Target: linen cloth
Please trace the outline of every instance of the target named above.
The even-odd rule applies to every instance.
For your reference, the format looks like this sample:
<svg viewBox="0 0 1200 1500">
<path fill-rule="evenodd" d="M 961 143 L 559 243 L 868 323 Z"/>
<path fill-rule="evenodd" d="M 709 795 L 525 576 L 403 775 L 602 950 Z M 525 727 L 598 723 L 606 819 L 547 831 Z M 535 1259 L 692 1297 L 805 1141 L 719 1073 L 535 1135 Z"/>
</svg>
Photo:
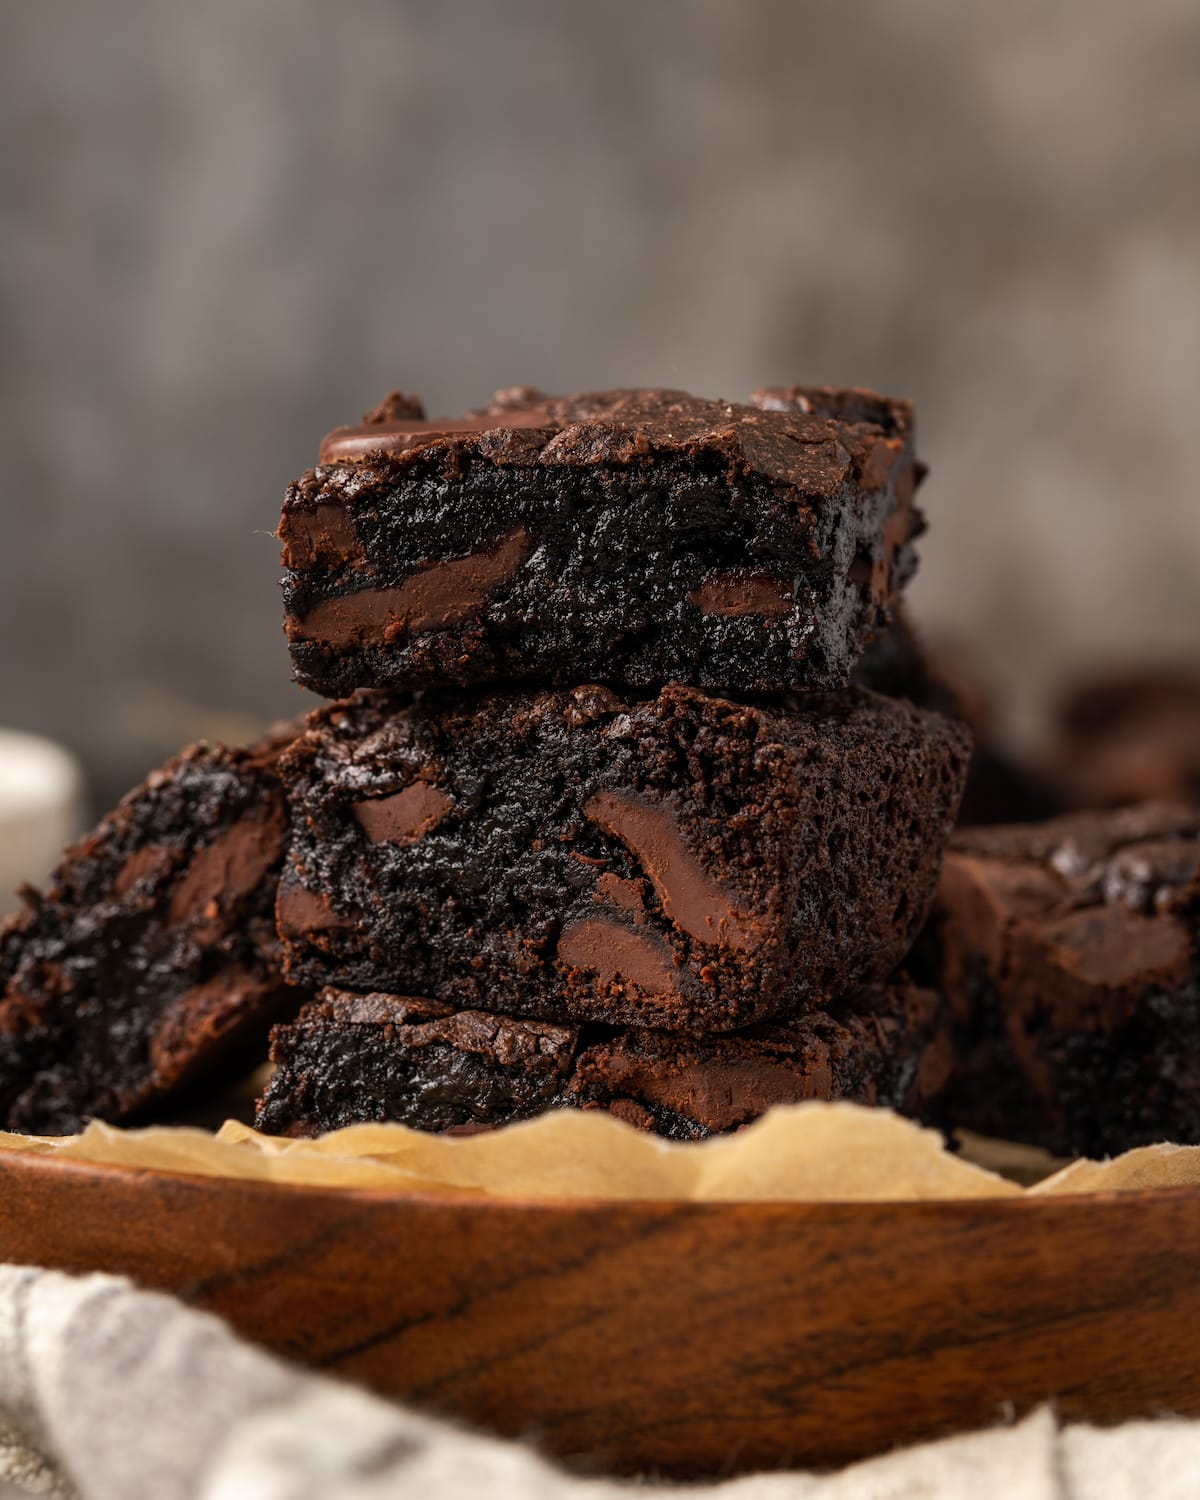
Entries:
<svg viewBox="0 0 1200 1500">
<path fill-rule="evenodd" d="M 334 1380 L 301 1372 L 237 1339 L 218 1320 L 109 1276 L 72 1277 L 30 1268 L 0 1266 L 0 1500 L 38 1495 L 67 1500 L 1005 1500 L 1194 1500 L 1200 1492 L 1200 1423 L 1167 1419 L 1100 1431 L 1082 1426 L 1060 1428 L 1048 1408 L 1010 1426 L 893 1453 L 830 1475 L 773 1474 L 696 1486 L 590 1480 L 568 1475 L 521 1445 L 485 1438 L 409 1412 Z"/>
</svg>

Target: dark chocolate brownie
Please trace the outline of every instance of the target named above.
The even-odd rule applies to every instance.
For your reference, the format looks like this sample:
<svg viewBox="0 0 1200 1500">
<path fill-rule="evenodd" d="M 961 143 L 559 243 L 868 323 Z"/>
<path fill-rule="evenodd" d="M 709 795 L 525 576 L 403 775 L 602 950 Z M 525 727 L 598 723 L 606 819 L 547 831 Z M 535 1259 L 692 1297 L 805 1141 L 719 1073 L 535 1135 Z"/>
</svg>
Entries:
<svg viewBox="0 0 1200 1500">
<path fill-rule="evenodd" d="M 1059 741 L 1054 758 L 1056 777 L 1069 804 L 1081 808 L 1115 806 L 1143 800 L 1163 799 L 1200 803 L 1200 673 L 1149 669 L 1104 677 L 1079 688 L 1066 700 L 1061 712 Z"/>
<path fill-rule="evenodd" d="M 1200 979 L 1196 882 L 1200 865 L 1200 809 L 1146 803 L 1114 812 L 1079 813 L 1036 825 L 957 832 L 947 853 L 932 930 L 940 942 L 942 984 L 958 1020 L 964 1064 L 953 1102 L 957 1122 L 988 1133 L 1034 1142 L 1057 1152 L 1101 1155 L 1164 1139 L 1200 1144 Z"/>
<path fill-rule="evenodd" d="M 916 565 L 911 543 L 918 529 L 911 407 L 864 392 L 812 392 L 805 406 L 781 393 L 760 392 L 758 405 L 738 405 L 661 390 L 618 391 L 561 398 L 520 387 L 464 417 L 426 420 L 416 399 L 393 394 L 358 427 L 337 429 L 322 442 L 319 465 L 289 489 L 281 518 L 287 634 L 298 681 L 332 698 L 362 687 L 392 688 L 525 682 L 545 686 L 594 681 L 645 688 L 676 680 L 735 693 L 841 687 L 865 643 L 886 624 L 891 602 Z"/>
<path fill-rule="evenodd" d="M 649 699 L 622 698 L 603 687 L 440 697 L 413 703 L 374 693 L 318 712 L 281 764 L 292 809 L 292 842 L 277 909 L 290 972 L 299 984 L 429 995 L 457 1006 L 550 1020 L 583 1020 L 701 1031 L 728 1031 L 887 975 L 904 955 L 927 912 L 964 775 L 969 739 L 963 728 L 906 704 L 854 690 L 777 705 L 736 703 L 674 684 Z"/>
<path fill-rule="evenodd" d="M 272 913 L 288 823 L 275 763 L 294 730 L 275 734 L 245 750 L 195 746 L 153 774 L 87 837 L 67 851 L 46 893 L 25 889 L 23 909 L 0 930 L 0 1128 L 45 1134 L 74 1132 L 93 1116 L 112 1122 L 145 1118 L 161 1103 L 206 1076 L 216 1063 L 230 1064 L 264 1045 L 269 1025 L 304 1000 L 282 980 Z"/>
<path fill-rule="evenodd" d="M 971 729 L 974 741 L 966 784 L 957 819 L 958 826 L 1040 821 L 1065 811 L 1067 804 L 1050 777 L 1037 767 L 1012 754 L 997 741 L 989 696 L 971 672 L 956 659 L 948 661 L 944 653 L 931 653 L 903 606 L 897 606 L 892 625 L 868 647 L 851 675 L 854 683 L 965 722 Z"/>
<path fill-rule="evenodd" d="M 638 1028 L 575 1027 L 462 1010 L 435 1001 L 382 994 L 360 995 L 331 990 L 272 1033 L 272 1060 L 278 1065 L 258 1109 L 257 1127 L 273 1134 L 309 1136 L 361 1121 L 395 1120 L 429 1132 L 501 1126 L 560 1106 L 606 1110 L 640 1128 L 677 1139 L 693 1140 L 742 1127 L 776 1105 L 811 1099 L 846 1099 L 887 1106 L 926 1118 L 935 1116 L 949 1074 L 950 1046 L 938 996 L 900 979 L 870 988 L 837 1007 L 723 1036 L 691 1037 Z"/>
</svg>

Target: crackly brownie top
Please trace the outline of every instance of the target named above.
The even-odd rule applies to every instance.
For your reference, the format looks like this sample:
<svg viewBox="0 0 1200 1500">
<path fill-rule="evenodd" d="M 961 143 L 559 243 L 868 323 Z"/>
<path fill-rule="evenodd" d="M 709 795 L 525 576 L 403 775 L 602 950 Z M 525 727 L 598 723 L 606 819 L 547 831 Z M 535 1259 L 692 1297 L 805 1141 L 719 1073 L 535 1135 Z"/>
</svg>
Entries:
<svg viewBox="0 0 1200 1500">
<path fill-rule="evenodd" d="M 489 404 L 458 417 L 426 419 L 419 399 L 395 391 L 356 425 L 335 429 L 321 442 L 320 464 L 381 460 L 400 467 L 436 457 L 449 464 L 475 457 L 494 464 L 584 467 L 633 464 L 657 458 L 684 457 L 721 465 L 732 474 L 756 474 L 818 495 L 832 492 L 847 481 L 869 489 L 881 489 L 911 430 L 911 406 L 866 391 L 796 386 L 757 392 L 749 405 L 706 399 L 669 389 L 634 389 L 551 397 L 526 386 L 498 391 Z"/>
<path fill-rule="evenodd" d="M 1174 989 L 1188 982 L 1196 959 L 1196 910 L 1200 893 L 1200 810 L 1166 803 L 1146 803 L 1110 812 L 1086 812 L 1057 818 L 1042 824 L 970 829 L 955 834 L 946 858 L 939 898 L 947 920 L 943 936 L 948 950 L 981 954 L 992 974 L 1004 982 L 1033 986 L 1045 1006 L 1061 1020 L 1098 1016 L 1099 995 L 1139 992 L 1147 986 Z"/>
<path fill-rule="evenodd" d="M 1052 918 L 1071 908 L 1115 903 L 1146 914 L 1178 907 L 1200 873 L 1200 810 L 1167 803 L 1145 803 L 1109 812 L 1081 812 L 1035 824 L 962 829 L 951 838 L 951 855 L 1003 867 L 1009 874 L 992 878 L 1003 881 L 1020 915 Z"/>
</svg>

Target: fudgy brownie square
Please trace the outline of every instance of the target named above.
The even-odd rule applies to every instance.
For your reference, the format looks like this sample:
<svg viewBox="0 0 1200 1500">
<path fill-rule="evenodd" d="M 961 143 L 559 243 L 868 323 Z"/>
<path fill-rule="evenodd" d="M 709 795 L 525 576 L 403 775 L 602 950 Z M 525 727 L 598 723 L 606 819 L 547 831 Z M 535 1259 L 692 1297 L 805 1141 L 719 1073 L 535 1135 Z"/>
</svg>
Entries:
<svg viewBox="0 0 1200 1500">
<path fill-rule="evenodd" d="M 969 737 L 962 727 L 902 703 L 854 690 L 779 704 L 733 702 L 674 684 L 648 698 L 622 697 L 605 688 L 453 695 L 413 702 L 372 693 L 318 712 L 280 764 L 292 811 L 292 839 L 277 910 L 290 975 L 302 985 L 430 996 L 460 1008 L 555 1020 L 598 1021 L 707 1032 L 729 1030 L 850 991 L 895 969 L 925 918 L 965 774 Z"/>
<path fill-rule="evenodd" d="M 952 1060 L 941 1000 L 903 978 L 868 989 L 836 1007 L 722 1036 L 692 1037 L 637 1028 L 575 1027 L 456 1009 L 435 1001 L 382 994 L 360 995 L 330 990 L 272 1033 L 273 1076 L 258 1109 L 257 1126 L 268 1133 L 306 1137 L 358 1122 L 392 1120 L 429 1132 L 491 1128 L 562 1107 L 605 1110 L 640 1128 L 680 1140 L 695 1140 L 744 1126 L 774 1106 L 810 1099 L 844 1099 L 890 1107 L 926 1119 L 936 1117 Z"/>
<path fill-rule="evenodd" d="M 146 1118 L 155 1106 L 211 1073 L 217 1063 L 232 1065 L 264 1046 L 270 1024 L 306 998 L 284 983 L 274 925 L 275 890 L 282 864 L 287 820 L 275 763 L 294 731 L 287 729 L 245 749 L 195 746 L 153 774 L 87 837 L 67 851 L 46 893 L 25 889 L 23 909 L 0 930 L 0 1129 L 49 1134 L 70 1133 L 94 1116 L 112 1122 Z"/>
<path fill-rule="evenodd" d="M 988 1133 L 1033 1142 L 1060 1153 L 1102 1155 L 1161 1140 L 1200 1144 L 1200 810 L 1166 804 L 1146 804 L 1113 812 L 1071 814 L 1039 825 L 960 831 L 947 852 L 932 931 L 940 948 L 941 982 L 957 1018 L 963 1063 L 952 1106 L 957 1123 Z"/>
<path fill-rule="evenodd" d="M 358 427 L 337 429 L 322 443 L 319 464 L 288 490 L 280 522 L 287 632 L 297 680 L 331 698 L 358 689 L 529 682 L 545 686 L 595 681 L 645 688 L 674 680 L 735 693 L 841 687 L 866 642 L 887 623 L 891 602 L 916 566 L 911 542 L 919 529 L 911 407 L 870 392 L 759 392 L 756 406 L 704 400 L 670 390 L 630 390 L 558 398 L 515 388 L 465 417 L 427 420 L 415 399 L 393 394 Z"/>
</svg>

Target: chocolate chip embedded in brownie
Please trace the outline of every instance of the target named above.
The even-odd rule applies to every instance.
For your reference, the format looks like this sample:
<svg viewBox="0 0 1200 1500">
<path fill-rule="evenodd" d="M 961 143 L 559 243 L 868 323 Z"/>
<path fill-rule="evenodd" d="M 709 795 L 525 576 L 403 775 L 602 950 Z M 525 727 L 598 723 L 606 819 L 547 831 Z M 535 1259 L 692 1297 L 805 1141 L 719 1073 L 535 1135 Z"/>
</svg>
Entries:
<svg viewBox="0 0 1200 1500">
<path fill-rule="evenodd" d="M 1078 813 L 1037 825 L 960 831 L 946 856 L 933 929 L 941 945 L 941 983 L 959 1019 L 966 1062 L 953 1106 L 959 1123 L 994 1134 L 1030 1141 L 1060 1152 L 1100 1155 L 1160 1140 L 1200 1143 L 1200 810 L 1165 804 L 1146 804 L 1109 813 Z"/>
<path fill-rule="evenodd" d="M 638 389 L 559 398 L 516 388 L 464 417 L 426 420 L 414 398 L 393 396 L 356 427 L 333 431 L 322 444 L 319 465 L 288 490 L 281 521 L 287 635 L 298 681 L 330 697 L 362 687 L 409 688 L 506 682 L 566 685 L 595 680 L 646 688 L 674 680 L 736 693 L 841 687 L 866 642 L 887 622 L 891 601 L 913 569 L 915 467 L 910 406 L 862 392 L 830 393 L 823 406 L 782 408 L 701 400 L 676 391 Z"/>
<path fill-rule="evenodd" d="M 647 699 L 623 698 L 601 687 L 429 698 L 415 704 L 373 694 L 320 711 L 280 765 L 292 808 L 292 841 L 277 912 L 290 972 L 300 984 L 431 996 L 459 1007 L 548 1019 L 648 1025 L 674 1030 L 721 1031 L 764 1019 L 892 972 L 925 918 L 964 775 L 969 736 L 959 725 L 862 691 L 797 699 L 791 707 L 736 703 L 676 684 Z"/>
<path fill-rule="evenodd" d="M 0 930 L 0 1128 L 46 1134 L 73 1132 L 93 1116 L 113 1122 L 142 1117 L 225 1061 L 231 1063 L 264 1043 L 268 1026 L 304 999 L 282 980 L 272 911 L 288 822 L 275 764 L 291 733 L 283 732 L 244 750 L 194 746 L 151 776 L 88 836 L 66 853 L 47 892 L 26 891 L 24 908 Z"/>
<path fill-rule="evenodd" d="M 573 1027 L 467 1011 L 434 1001 L 382 994 L 360 995 L 331 990 L 272 1033 L 272 1058 L 277 1066 L 258 1111 L 258 1128 L 278 1135 L 309 1136 L 361 1121 L 394 1120 L 429 1132 L 495 1127 L 560 1107 L 606 1110 L 640 1128 L 687 1141 L 738 1128 L 779 1104 L 840 1098 L 888 1106 L 926 1118 L 936 1115 L 949 1070 L 949 1042 L 938 997 L 901 979 L 871 988 L 830 1010 L 723 1036 L 689 1037 L 637 1028 Z"/>
<path fill-rule="evenodd" d="M 1079 807 L 1116 806 L 1142 800 L 1164 799 L 1200 803 L 1200 672 L 1147 670 L 1110 675 L 1078 688 L 1061 707 L 1059 737 L 1053 759 L 1056 778 L 1067 803 Z"/>
</svg>

